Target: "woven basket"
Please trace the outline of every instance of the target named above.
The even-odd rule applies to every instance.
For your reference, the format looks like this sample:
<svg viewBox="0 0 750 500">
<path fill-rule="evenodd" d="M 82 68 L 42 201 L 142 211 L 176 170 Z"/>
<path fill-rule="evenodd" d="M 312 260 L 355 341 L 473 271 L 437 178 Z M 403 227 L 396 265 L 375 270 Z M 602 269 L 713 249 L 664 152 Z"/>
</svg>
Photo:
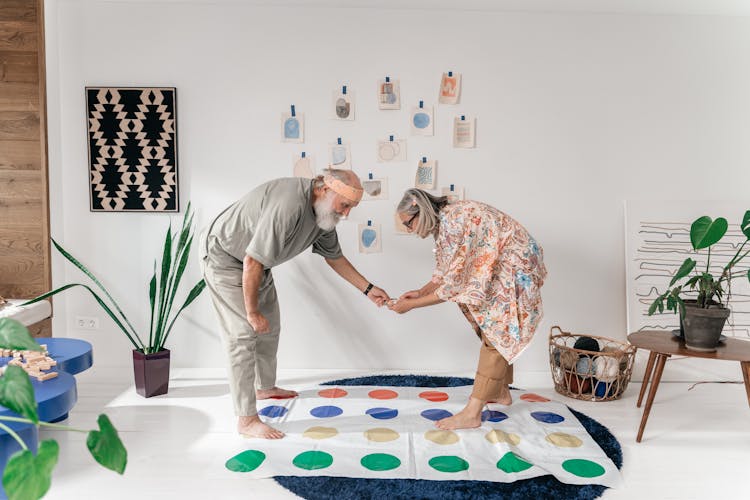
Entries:
<svg viewBox="0 0 750 500">
<path fill-rule="evenodd" d="M 620 398 L 626 389 L 631 377 L 635 357 L 636 347 L 629 344 L 604 337 L 589 335 L 579 335 L 564 331 L 558 325 L 550 328 L 549 344 L 550 364 L 555 390 L 564 396 L 587 401 L 608 401 Z M 596 340 L 599 345 L 599 351 L 585 350 L 573 347 L 582 336 Z"/>
</svg>

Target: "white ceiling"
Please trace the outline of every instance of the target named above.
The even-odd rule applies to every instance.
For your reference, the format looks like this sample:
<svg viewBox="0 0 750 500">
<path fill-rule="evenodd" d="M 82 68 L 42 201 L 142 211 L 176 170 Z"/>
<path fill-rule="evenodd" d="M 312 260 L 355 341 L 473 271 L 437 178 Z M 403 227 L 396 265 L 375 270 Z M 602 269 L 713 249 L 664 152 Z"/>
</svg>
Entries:
<svg viewBox="0 0 750 500">
<path fill-rule="evenodd" d="M 423 10 L 494 11 L 583 13 L 670 15 L 703 15 L 746 16 L 750 15 L 750 0 L 92 0 L 94 1 L 120 3 L 125 2 L 204 3 L 209 4 L 231 3 L 268 6 L 352 8 L 365 8 Z M 62 1 L 79 1 L 77 0 L 47 0 L 47 2 Z"/>
</svg>

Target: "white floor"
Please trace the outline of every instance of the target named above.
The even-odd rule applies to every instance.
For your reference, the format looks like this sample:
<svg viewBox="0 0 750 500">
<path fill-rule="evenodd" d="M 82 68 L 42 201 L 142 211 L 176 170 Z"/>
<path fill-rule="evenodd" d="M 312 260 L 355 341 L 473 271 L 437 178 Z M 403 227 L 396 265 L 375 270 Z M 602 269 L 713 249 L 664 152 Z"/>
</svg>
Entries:
<svg viewBox="0 0 750 500">
<path fill-rule="evenodd" d="M 106 412 L 117 427 L 128 450 L 129 463 L 123 477 L 97 466 L 85 448 L 86 434 L 60 431 L 42 431 L 42 438 L 56 438 L 60 444 L 60 458 L 47 499 L 169 499 L 173 498 L 270 499 L 297 498 L 270 480 L 252 480 L 224 469 L 224 463 L 243 442 L 235 432 L 226 378 L 220 370 L 173 370 L 169 395 L 145 399 L 136 394 L 132 385 L 132 372 L 104 375 L 99 369 L 78 374 L 79 401 L 67 422 L 72 427 L 93 430 L 98 413 Z M 748 499 L 747 478 L 750 455 L 750 409 L 742 384 L 702 384 L 687 392 L 691 384 L 661 383 L 642 442 L 634 442 L 642 411 L 634 406 L 640 385 L 631 383 L 623 399 L 614 402 L 588 403 L 565 398 L 549 388 L 525 387 L 517 380 L 518 386 L 561 401 L 606 425 L 621 443 L 624 453 L 624 488 L 605 492 L 604 499 Z M 317 372 L 296 370 L 280 372 L 280 384 L 294 388 L 344 376 L 362 376 L 357 372 Z"/>
</svg>

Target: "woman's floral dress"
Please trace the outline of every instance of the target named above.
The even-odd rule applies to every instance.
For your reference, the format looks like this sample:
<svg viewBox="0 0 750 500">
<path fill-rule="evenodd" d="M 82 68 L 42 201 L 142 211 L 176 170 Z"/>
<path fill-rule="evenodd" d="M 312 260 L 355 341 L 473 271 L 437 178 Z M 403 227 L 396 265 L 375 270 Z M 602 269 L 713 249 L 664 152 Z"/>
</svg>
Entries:
<svg viewBox="0 0 750 500">
<path fill-rule="evenodd" d="M 511 364 L 529 343 L 542 316 L 542 303 L 540 290 L 547 273 L 543 260 L 542 249 L 524 227 L 508 215 L 486 204 L 467 200 L 449 204 L 440 211 L 439 229 L 436 238 L 436 267 L 432 280 L 439 284 L 436 295 L 443 300 L 456 302 L 506 360 Z"/>
</svg>

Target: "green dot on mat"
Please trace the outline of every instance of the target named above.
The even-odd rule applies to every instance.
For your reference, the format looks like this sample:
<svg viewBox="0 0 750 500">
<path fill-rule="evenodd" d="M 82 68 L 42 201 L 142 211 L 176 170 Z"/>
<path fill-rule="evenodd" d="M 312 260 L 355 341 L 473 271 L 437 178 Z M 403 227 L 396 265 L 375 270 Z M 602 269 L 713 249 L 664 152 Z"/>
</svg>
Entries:
<svg viewBox="0 0 750 500">
<path fill-rule="evenodd" d="M 605 473 L 605 469 L 600 465 L 592 461 L 581 459 L 572 459 L 564 461 L 562 465 L 563 469 L 570 473 L 580 477 L 590 478 L 599 476 Z"/>
<path fill-rule="evenodd" d="M 360 461 L 362 466 L 373 471 L 385 471 L 395 469 L 401 465 L 401 461 L 393 455 L 380 453 L 375 453 L 364 456 Z"/>
<path fill-rule="evenodd" d="M 329 467 L 333 462 L 333 458 L 330 454 L 320 451 L 306 451 L 296 456 L 293 460 L 293 464 L 297 467 L 302 469 L 311 470 L 323 469 Z"/>
<path fill-rule="evenodd" d="M 225 465 L 227 469 L 236 472 L 249 472 L 254 470 L 260 466 L 267 456 L 263 452 L 256 450 L 247 450 L 228 460 Z"/>
<path fill-rule="evenodd" d="M 429 465 L 440 472 L 447 472 L 452 473 L 469 469 L 469 463 L 465 460 L 456 456 L 437 456 L 429 460 Z"/>
<path fill-rule="evenodd" d="M 507 473 L 515 473 L 524 471 L 532 467 L 533 465 L 520 458 L 512 452 L 507 452 L 496 464 L 497 468 Z"/>
</svg>

